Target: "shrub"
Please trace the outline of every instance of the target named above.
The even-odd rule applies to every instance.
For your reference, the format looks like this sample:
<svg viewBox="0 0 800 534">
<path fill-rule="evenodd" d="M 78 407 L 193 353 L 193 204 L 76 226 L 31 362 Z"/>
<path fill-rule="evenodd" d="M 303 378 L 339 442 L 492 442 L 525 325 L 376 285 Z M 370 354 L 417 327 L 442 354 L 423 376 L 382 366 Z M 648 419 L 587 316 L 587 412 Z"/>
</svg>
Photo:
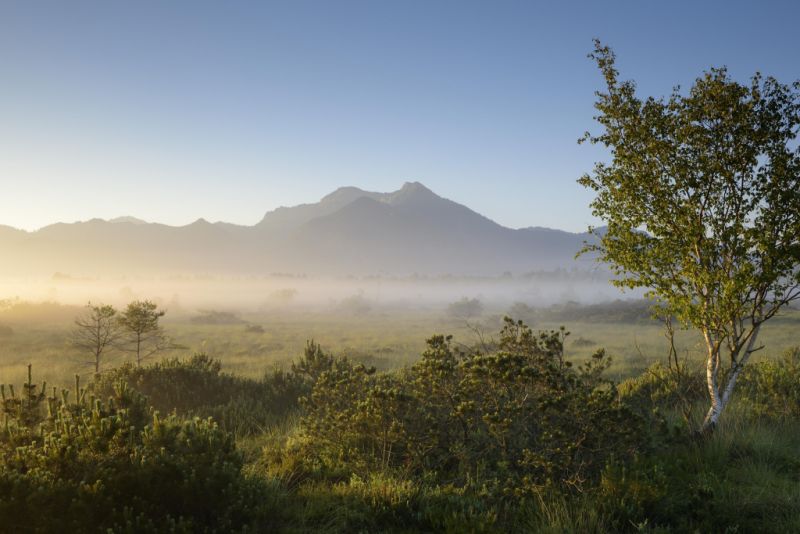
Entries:
<svg viewBox="0 0 800 534">
<path fill-rule="evenodd" d="M 737 386 L 740 394 L 739 404 L 757 418 L 787 419 L 800 417 L 800 347 L 795 347 L 786 351 L 780 360 L 768 360 L 753 364 L 744 369 Z"/>
<path fill-rule="evenodd" d="M 336 360 L 331 354 L 325 352 L 320 345 L 312 340 L 307 342 L 303 355 L 299 361 L 291 363 L 291 373 L 299 379 L 303 381 L 309 390 L 317 381 L 322 374 L 332 369 Z"/>
<path fill-rule="evenodd" d="M 295 409 L 305 384 L 293 374 L 276 370 L 268 373 L 260 380 L 247 379 L 221 372 L 221 363 L 204 354 L 197 354 L 187 360 L 171 359 L 139 368 L 129 364 L 97 377 L 94 389 L 101 395 L 109 395 L 119 381 L 146 396 L 153 407 L 163 413 L 175 412 L 184 416 L 214 417 L 223 429 L 241 435 L 252 434 L 263 430 Z"/>
<path fill-rule="evenodd" d="M 563 357 L 564 331 L 535 334 L 522 323 L 506 319 L 497 352 L 466 354 L 454 348 L 449 337 L 433 336 L 421 360 L 411 368 L 397 373 L 383 373 L 339 358 L 318 378 L 309 397 L 302 401 L 306 412 L 302 422 L 304 437 L 294 454 L 303 455 L 309 462 L 346 478 L 348 471 L 363 477 L 375 472 L 395 472 L 427 477 L 430 481 L 465 486 L 482 483 L 494 497 L 530 495 L 550 486 L 581 489 L 588 481 L 596 479 L 609 459 L 630 457 L 638 448 L 640 419 L 618 402 L 615 387 L 601 376 L 609 361 L 602 350 L 576 370 Z"/>
<path fill-rule="evenodd" d="M 265 328 L 261 325 L 253 324 L 249 324 L 245 326 L 245 332 L 248 333 L 257 334 L 261 334 L 265 333 Z"/>
<path fill-rule="evenodd" d="M 237 314 L 233 312 L 212 310 L 202 310 L 199 315 L 191 318 L 190 322 L 194 324 L 211 325 L 221 325 L 242 324 L 246 322 Z"/>
<path fill-rule="evenodd" d="M 462 319 L 468 319 L 480 316 L 483 312 L 484 307 L 481 301 L 475 298 L 471 299 L 465 297 L 460 300 L 453 302 L 448 305 L 447 312 L 451 317 Z"/>
<path fill-rule="evenodd" d="M 645 418 L 661 420 L 663 415 L 670 410 L 677 410 L 683 418 L 687 429 L 693 429 L 697 426 L 693 420 L 693 409 L 697 403 L 706 399 L 708 394 L 704 375 L 698 370 L 692 369 L 686 363 L 673 364 L 668 368 L 657 362 L 647 369 L 640 376 L 626 380 L 617 386 L 621 401 L 633 411 Z"/>
<path fill-rule="evenodd" d="M 175 414 L 162 419 L 156 411 L 149 414 L 143 397 L 120 383 L 107 403 L 95 398 L 77 383 L 74 398 L 64 389 L 59 396 L 46 396 L 30 381 L 25 385 L 23 398 L 8 397 L 3 401 L 8 423 L 0 435 L 0 522 L 8 532 L 95 532 L 100 531 L 159 532 L 166 530 L 181 532 L 228 532 L 268 523 L 268 505 L 270 496 L 263 485 L 241 475 L 242 458 L 236 450 L 232 437 L 209 419 L 180 420 Z"/>
</svg>

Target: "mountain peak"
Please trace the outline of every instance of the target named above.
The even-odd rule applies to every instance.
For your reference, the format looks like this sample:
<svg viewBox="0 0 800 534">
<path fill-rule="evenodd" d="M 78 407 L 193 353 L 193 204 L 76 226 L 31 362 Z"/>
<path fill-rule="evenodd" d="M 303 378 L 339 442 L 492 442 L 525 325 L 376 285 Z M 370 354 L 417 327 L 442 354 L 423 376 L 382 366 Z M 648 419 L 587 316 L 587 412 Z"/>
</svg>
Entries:
<svg viewBox="0 0 800 534">
<path fill-rule="evenodd" d="M 140 225 L 147 224 L 147 222 L 141 219 L 135 217 L 129 216 L 121 216 L 108 220 L 107 222 L 115 224 L 128 223 L 136 225 Z"/>
<path fill-rule="evenodd" d="M 416 182 L 407 182 L 398 190 L 392 193 L 387 194 L 385 198 L 388 203 L 396 205 L 401 204 L 412 204 L 422 202 L 428 202 L 434 200 L 441 200 L 441 198 L 421 183 Z"/>
<path fill-rule="evenodd" d="M 411 182 L 405 182 L 399 191 L 403 191 L 410 192 L 412 191 L 417 192 L 433 192 L 421 183 L 417 181 Z"/>
<path fill-rule="evenodd" d="M 354 186 L 347 186 L 339 188 L 325 196 L 321 199 L 320 203 L 348 203 L 360 197 L 374 195 L 374 193 L 370 193 Z"/>
</svg>

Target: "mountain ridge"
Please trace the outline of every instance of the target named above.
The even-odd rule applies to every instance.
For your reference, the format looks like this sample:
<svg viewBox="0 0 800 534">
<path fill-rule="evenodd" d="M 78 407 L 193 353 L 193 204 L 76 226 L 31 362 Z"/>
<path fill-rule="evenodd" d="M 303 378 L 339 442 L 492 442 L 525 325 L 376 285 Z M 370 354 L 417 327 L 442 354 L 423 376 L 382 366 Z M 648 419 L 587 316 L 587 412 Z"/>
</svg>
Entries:
<svg viewBox="0 0 800 534">
<path fill-rule="evenodd" d="M 575 266 L 574 255 L 591 235 L 537 227 L 514 229 L 506 227 L 463 205 L 440 196 L 419 182 L 407 182 L 397 191 L 380 193 L 349 186 L 336 189 L 316 202 L 271 210 L 255 225 L 243 226 L 200 218 L 186 225 L 174 226 L 145 221 L 131 216 L 52 224 L 31 233 L 0 225 L 0 250 L 9 260 L 0 265 L 0 274 L 62 272 L 83 275 L 111 272 L 126 275 L 160 272 L 170 273 L 188 271 L 251 274 L 280 271 L 316 274 L 443 274 L 484 275 L 512 271 L 522 272 Z"/>
</svg>

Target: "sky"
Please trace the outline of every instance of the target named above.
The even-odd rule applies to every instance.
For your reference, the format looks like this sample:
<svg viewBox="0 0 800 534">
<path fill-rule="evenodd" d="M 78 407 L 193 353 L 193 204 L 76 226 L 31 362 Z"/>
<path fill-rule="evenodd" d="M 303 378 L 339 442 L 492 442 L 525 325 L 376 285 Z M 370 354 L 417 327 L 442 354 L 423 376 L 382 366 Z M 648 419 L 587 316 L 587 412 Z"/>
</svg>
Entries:
<svg viewBox="0 0 800 534">
<path fill-rule="evenodd" d="M 596 36 L 615 50 L 622 78 L 635 80 L 642 95 L 665 95 L 677 84 L 686 87 L 708 67 L 727 65 L 733 77 L 744 82 L 757 70 L 787 83 L 800 78 L 799 38 L 800 2 L 674 1 L 619 0 L 602 2 L 467 1 L 168 1 L 109 2 L 0 0 L 0 224 L 31 230 L 53 223 L 128 215 L 179 226 L 201 218 L 252 225 L 270 209 L 315 201 L 341 186 L 351 185 L 374 191 L 391 191 L 414 180 L 509 227 L 544 226 L 578 232 L 595 223 L 588 206 L 593 196 L 575 181 L 607 156 L 602 148 L 576 144 L 583 131 L 595 130 L 594 92 L 602 88 L 601 76 L 587 56 Z"/>
</svg>

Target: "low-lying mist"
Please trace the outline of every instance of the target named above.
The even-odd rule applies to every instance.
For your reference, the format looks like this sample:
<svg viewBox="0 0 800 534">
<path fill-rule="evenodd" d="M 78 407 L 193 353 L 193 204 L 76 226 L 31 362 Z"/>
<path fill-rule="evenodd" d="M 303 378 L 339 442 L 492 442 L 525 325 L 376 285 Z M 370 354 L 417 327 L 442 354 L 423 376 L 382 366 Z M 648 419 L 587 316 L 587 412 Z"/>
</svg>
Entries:
<svg viewBox="0 0 800 534">
<path fill-rule="evenodd" d="M 557 270 L 515 276 L 509 273 L 496 277 L 414 276 L 401 278 L 388 276 L 310 277 L 304 275 L 274 274 L 263 276 L 216 276 L 199 274 L 137 277 L 84 278 L 58 272 L 48 278 L 0 278 L 0 300 L 13 301 L 46 302 L 76 306 L 91 302 L 122 306 L 133 300 L 150 300 L 169 311 L 170 317 L 193 315 L 204 310 L 219 310 L 243 313 L 286 311 L 342 312 L 365 313 L 369 311 L 382 311 L 444 308 L 460 300 L 478 300 L 481 305 L 494 310 L 502 310 L 518 302 L 531 307 L 544 307 L 571 302 L 585 305 L 625 298 L 638 298 L 640 294 L 623 294 L 609 284 L 606 273 Z"/>
<path fill-rule="evenodd" d="M 85 355 L 73 345 L 77 320 L 88 313 L 87 303 L 113 305 L 119 315 L 134 301 L 150 301 L 166 314 L 160 320 L 171 347 L 151 356 L 148 362 L 203 353 L 220 360 L 227 371 L 244 376 L 259 376 L 274 365 L 285 369 L 312 339 L 333 352 L 382 370 L 411 365 L 425 349 L 425 341 L 433 334 L 452 334 L 463 344 L 477 343 L 485 333 L 497 332 L 505 314 L 540 329 L 577 326 L 578 322 L 598 323 L 593 329 L 581 328 L 573 354 L 584 356 L 609 338 L 607 321 L 618 321 L 615 332 L 626 332 L 619 339 L 626 339 L 648 325 L 647 303 L 631 294 L 620 294 L 600 272 L 556 270 L 519 275 L 508 273 L 496 277 L 418 276 L 403 277 L 381 276 L 316 277 L 277 273 L 264 276 L 217 276 L 199 274 L 90 278 L 58 273 L 48 277 L 0 278 L 0 381 L 22 380 L 28 364 L 34 364 L 43 380 L 59 380 L 77 373 L 88 378 L 94 372 Z M 113 348 L 104 358 L 103 369 L 111 369 L 131 360 L 131 353 Z"/>
</svg>

